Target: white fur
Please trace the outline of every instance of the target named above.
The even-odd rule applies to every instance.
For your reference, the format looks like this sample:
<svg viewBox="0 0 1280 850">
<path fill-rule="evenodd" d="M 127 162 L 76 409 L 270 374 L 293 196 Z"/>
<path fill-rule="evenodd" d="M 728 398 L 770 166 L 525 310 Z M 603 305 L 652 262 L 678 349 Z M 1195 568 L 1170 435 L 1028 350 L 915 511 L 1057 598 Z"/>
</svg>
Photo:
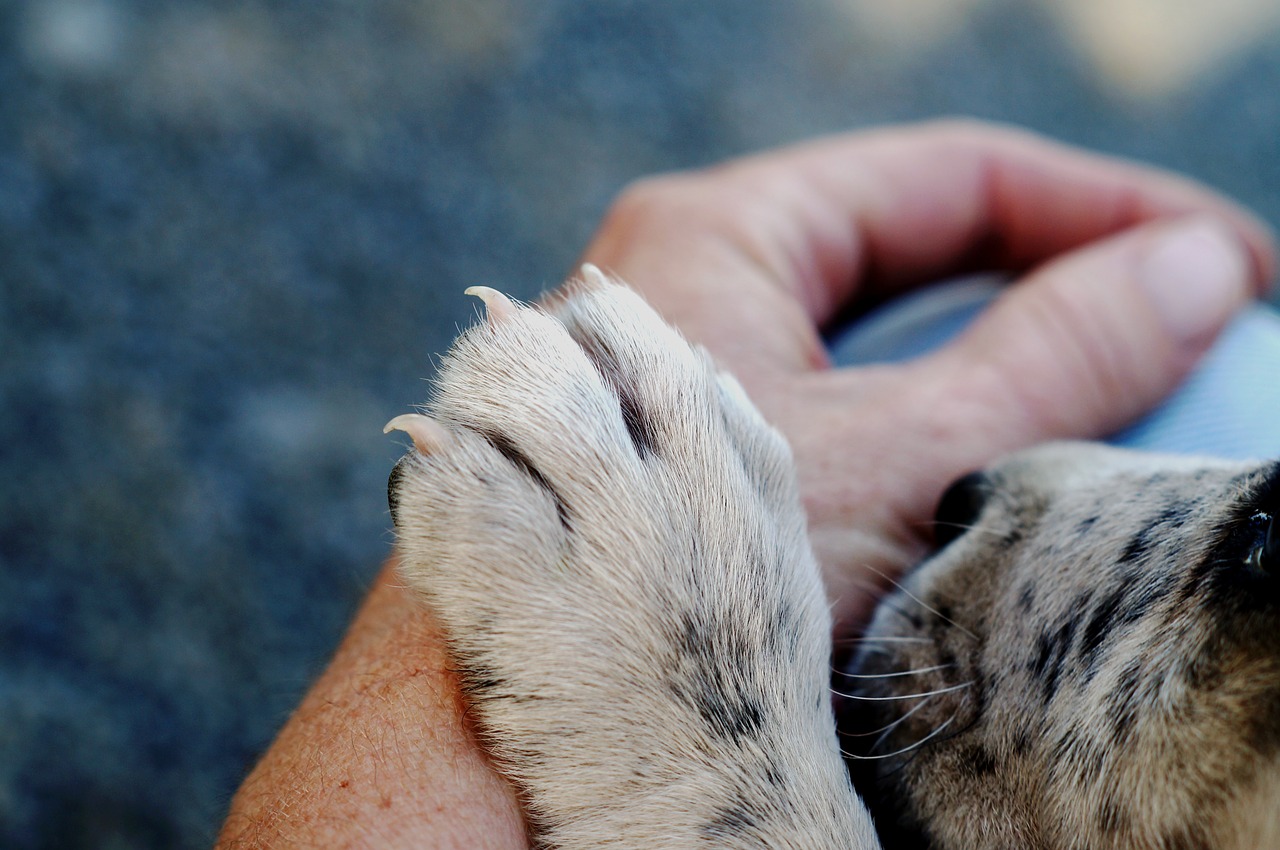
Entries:
<svg viewBox="0 0 1280 850">
<path fill-rule="evenodd" d="M 837 745 L 829 694 L 829 618 L 785 443 L 756 413 L 738 387 L 668 327 L 633 292 L 595 277 L 550 315 L 536 308 L 503 306 L 462 336 L 444 361 L 429 414 L 444 430 L 399 466 L 396 510 L 402 575 L 432 603 L 445 625 L 484 738 L 502 767 L 522 788 L 538 842 L 555 848 L 878 848 L 870 819 L 850 788 Z"/>
</svg>

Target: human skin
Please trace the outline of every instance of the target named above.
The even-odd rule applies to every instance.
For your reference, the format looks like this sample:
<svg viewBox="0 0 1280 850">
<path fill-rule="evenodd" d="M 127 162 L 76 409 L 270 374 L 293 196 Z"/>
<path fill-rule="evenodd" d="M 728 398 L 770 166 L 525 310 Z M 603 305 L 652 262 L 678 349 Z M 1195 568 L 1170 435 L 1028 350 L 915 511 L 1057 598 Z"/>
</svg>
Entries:
<svg viewBox="0 0 1280 850">
<path fill-rule="evenodd" d="M 1103 436 L 1153 406 L 1177 384 L 1239 307 L 1262 290 L 1273 272 L 1274 251 L 1268 230 L 1244 211 L 1206 189 L 1167 174 L 1083 153 L 1010 129 L 949 121 L 839 136 L 705 170 L 644 180 L 624 192 L 582 256 L 635 286 L 669 320 L 737 375 L 758 407 L 791 441 L 811 532 L 842 631 L 854 631 L 870 609 L 873 587 L 917 559 L 929 546 L 929 518 L 938 495 L 950 480 L 1004 453 L 1045 439 Z M 334 657 L 233 801 L 218 847 L 527 848 L 516 792 L 489 764 L 470 727 L 442 636 L 430 613 L 400 586 L 387 565 Z M 954 344 L 910 363 L 844 370 L 829 368 L 819 331 L 837 317 L 937 279 L 977 269 L 1002 269 L 1017 279 L 1003 298 Z"/>
</svg>

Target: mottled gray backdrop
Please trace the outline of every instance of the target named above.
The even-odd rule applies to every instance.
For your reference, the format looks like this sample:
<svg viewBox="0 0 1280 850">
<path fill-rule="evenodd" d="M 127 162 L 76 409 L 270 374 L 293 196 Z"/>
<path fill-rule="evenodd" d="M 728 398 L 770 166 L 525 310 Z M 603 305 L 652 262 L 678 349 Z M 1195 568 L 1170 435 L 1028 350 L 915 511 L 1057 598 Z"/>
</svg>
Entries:
<svg viewBox="0 0 1280 850">
<path fill-rule="evenodd" d="M 210 843 L 233 790 L 322 665 L 390 544 L 383 483 L 399 448 L 379 427 L 422 396 L 434 355 L 477 310 L 461 289 L 480 282 L 529 298 L 567 273 L 611 195 L 632 178 L 823 132 L 951 112 L 996 118 L 1194 173 L 1280 221 L 1280 42 L 1266 13 L 1215 35 L 1140 12 L 1151 0 L 1116 2 L 1139 10 L 1109 30 L 1072 16 L 1070 0 L 903 0 L 899 6 L 867 0 L 572 2 L 552 0 L 0 0 L 0 847 L 200 847 Z"/>
</svg>

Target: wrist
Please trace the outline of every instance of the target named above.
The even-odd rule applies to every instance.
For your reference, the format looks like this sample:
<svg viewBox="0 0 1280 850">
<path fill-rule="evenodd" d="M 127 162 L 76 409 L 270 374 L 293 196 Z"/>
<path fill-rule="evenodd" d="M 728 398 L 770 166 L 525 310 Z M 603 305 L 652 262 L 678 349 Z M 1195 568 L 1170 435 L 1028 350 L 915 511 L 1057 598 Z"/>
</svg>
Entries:
<svg viewBox="0 0 1280 850">
<path fill-rule="evenodd" d="M 375 845 L 390 848 L 528 847 L 514 790 L 493 768 L 473 737 L 441 633 L 427 610 L 398 585 L 389 567 L 378 581 L 333 660 L 236 795 L 218 847 L 235 847 Z"/>
</svg>

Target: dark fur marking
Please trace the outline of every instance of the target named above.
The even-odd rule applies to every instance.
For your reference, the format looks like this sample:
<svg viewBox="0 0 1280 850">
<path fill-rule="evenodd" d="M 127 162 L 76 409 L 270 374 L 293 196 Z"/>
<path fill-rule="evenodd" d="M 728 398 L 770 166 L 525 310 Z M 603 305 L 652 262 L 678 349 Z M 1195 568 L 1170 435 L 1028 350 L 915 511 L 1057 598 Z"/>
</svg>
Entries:
<svg viewBox="0 0 1280 850">
<path fill-rule="evenodd" d="M 462 667 L 462 681 L 463 689 L 468 695 L 490 697 L 506 687 L 507 683 L 492 667 L 473 660 L 464 660 Z"/>
<path fill-rule="evenodd" d="M 1187 575 L 1180 587 L 1176 598 L 1177 606 L 1184 607 L 1190 604 L 1198 604 L 1197 598 L 1216 571 L 1227 566 L 1227 559 L 1220 551 L 1197 563 Z M 1217 548 L 1221 550 L 1225 547 L 1221 545 Z"/>
<path fill-rule="evenodd" d="M 657 441 L 657 431 L 653 422 L 639 401 L 633 388 L 624 386 L 619 359 L 606 340 L 596 336 L 586 336 L 575 340 L 593 363 L 602 380 L 613 390 L 618 399 L 621 417 L 638 456 L 645 458 L 656 451 Z"/>
<path fill-rule="evenodd" d="M 703 837 L 709 839 L 741 839 L 745 833 L 755 828 L 758 824 L 757 820 L 751 813 L 751 805 L 745 801 L 740 801 L 735 804 L 725 808 L 712 820 L 703 826 L 701 830 Z"/>
<path fill-rule="evenodd" d="M 1019 594 L 1017 606 L 1019 611 L 1024 614 L 1030 614 L 1034 607 L 1035 597 L 1035 587 L 1033 582 L 1028 581 L 1025 585 L 1023 585 Z"/>
<path fill-rule="evenodd" d="M 634 395 L 615 385 L 624 424 L 638 455 L 643 459 L 655 452 L 657 441 L 654 425 Z"/>
<path fill-rule="evenodd" d="M 756 738 L 764 725 L 765 709 L 761 702 L 742 688 L 747 683 L 738 675 L 751 669 L 750 654 L 744 642 L 735 638 L 730 631 L 705 623 L 695 612 L 684 616 L 684 626 L 677 645 L 679 660 L 687 675 L 677 677 L 669 684 L 673 695 L 698 713 L 709 728 L 720 737 L 739 743 L 743 738 Z"/>
<path fill-rule="evenodd" d="M 1032 667 L 1032 673 L 1040 681 L 1042 690 L 1042 701 L 1047 705 L 1056 694 L 1077 627 L 1077 620 L 1072 616 L 1064 622 L 1052 633 L 1046 632 L 1041 634 L 1038 640 L 1038 653 Z"/>
<path fill-rule="evenodd" d="M 945 645 L 940 645 L 938 651 L 938 657 L 937 664 L 945 668 L 955 669 L 960 666 L 955 654 Z"/>
<path fill-rule="evenodd" d="M 1250 747 L 1256 751 L 1260 761 L 1273 759 L 1280 750 L 1280 692 L 1273 692 L 1263 698 L 1263 703 L 1255 713 L 1253 720 L 1249 725 L 1249 733 L 1246 740 Z"/>
<path fill-rule="evenodd" d="M 393 525 L 399 528 L 399 513 L 400 501 L 398 490 L 405 473 L 403 468 L 408 458 L 406 456 L 396 463 L 391 472 L 388 479 L 387 489 L 388 503 Z"/>
<path fill-rule="evenodd" d="M 1094 525 L 1100 520 L 1100 516 L 1095 514 L 1088 517 L 1082 520 L 1077 524 L 1076 529 L 1077 535 L 1082 536 L 1089 534 L 1093 529 Z"/>
<path fill-rule="evenodd" d="M 1188 689 L 1193 691 L 1210 692 L 1217 691 L 1222 688 L 1228 677 L 1227 667 L 1224 663 L 1225 659 L 1230 658 L 1234 653 L 1222 653 L 1222 645 L 1216 645 L 1216 640 L 1202 645 L 1190 660 L 1182 669 L 1182 680 Z M 1266 650 L 1268 654 L 1274 654 L 1274 649 Z"/>
<path fill-rule="evenodd" d="M 1138 708 L 1138 690 L 1141 683 L 1143 669 L 1140 660 L 1130 663 L 1122 673 L 1115 687 L 1108 695 L 1108 701 L 1110 708 L 1110 722 L 1112 743 L 1118 746 L 1128 741 L 1137 718 Z"/>
<path fill-rule="evenodd" d="M 485 431 L 480 434 L 506 459 L 530 478 L 551 497 L 555 505 L 560 524 L 565 531 L 570 531 L 572 527 L 569 510 L 563 498 L 539 469 L 504 435 L 489 431 Z"/>
<path fill-rule="evenodd" d="M 1130 587 L 1120 586 L 1107 595 L 1094 611 L 1086 627 L 1080 648 L 1080 655 L 1088 671 L 1089 681 L 1098 670 L 1097 664 L 1101 656 L 1101 648 L 1107 636 L 1120 628 L 1137 622 L 1147 616 L 1152 608 L 1175 589 L 1177 577 L 1167 576 L 1150 580 L 1133 592 Z"/>
<path fill-rule="evenodd" d="M 1166 577 L 1150 581 L 1145 584 L 1135 593 L 1129 595 L 1122 610 L 1120 620 L 1122 624 L 1132 624 L 1146 617 L 1149 611 L 1173 589 L 1175 582 L 1172 578 Z"/>
<path fill-rule="evenodd" d="M 804 631 L 801 618 L 785 598 L 778 598 L 773 617 L 773 628 L 767 633 L 766 638 L 770 643 L 772 653 L 793 657 L 798 651 Z"/>
<path fill-rule="evenodd" d="M 1119 562 L 1123 564 L 1136 562 L 1144 558 L 1161 539 L 1174 529 L 1186 522 L 1190 509 L 1189 505 L 1179 502 L 1168 506 L 1147 525 L 1133 536 L 1120 556 Z"/>
<path fill-rule="evenodd" d="M 1101 831 L 1106 834 L 1113 835 L 1129 829 L 1130 820 L 1128 816 L 1119 806 L 1115 800 L 1108 796 L 1103 802 L 1098 812 L 1098 820 Z"/>
<path fill-rule="evenodd" d="M 994 773 L 997 767 L 997 761 L 987 748 L 979 745 L 967 747 L 961 756 L 961 759 L 975 779 Z"/>
<path fill-rule="evenodd" d="M 1076 749 L 1076 762 L 1079 766 L 1081 778 L 1087 782 L 1097 782 L 1101 778 L 1105 761 L 1104 750 L 1087 742 L 1081 742 Z"/>
<path fill-rule="evenodd" d="M 1210 846 L 1204 836 L 1197 831 L 1193 831 L 1193 827 L 1189 826 L 1183 830 L 1165 836 L 1163 840 L 1156 845 L 1167 850 L 1211 850 Z"/>
<path fill-rule="evenodd" d="M 1152 545 L 1154 528 L 1149 526 L 1140 531 L 1132 537 L 1119 557 L 1119 564 L 1132 563 L 1143 559 L 1148 553 Z"/>
<path fill-rule="evenodd" d="M 1096 663 L 1104 639 L 1111 631 L 1124 600 L 1125 590 L 1122 586 L 1110 592 L 1095 607 L 1084 630 L 1079 651 L 1087 666 L 1091 667 Z"/>
<path fill-rule="evenodd" d="M 764 716 L 763 709 L 758 702 L 741 694 L 732 694 L 708 684 L 697 688 L 694 700 L 694 706 L 708 726 L 720 736 L 736 742 L 746 738 L 755 738 L 763 727 Z"/>
</svg>

